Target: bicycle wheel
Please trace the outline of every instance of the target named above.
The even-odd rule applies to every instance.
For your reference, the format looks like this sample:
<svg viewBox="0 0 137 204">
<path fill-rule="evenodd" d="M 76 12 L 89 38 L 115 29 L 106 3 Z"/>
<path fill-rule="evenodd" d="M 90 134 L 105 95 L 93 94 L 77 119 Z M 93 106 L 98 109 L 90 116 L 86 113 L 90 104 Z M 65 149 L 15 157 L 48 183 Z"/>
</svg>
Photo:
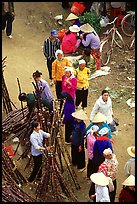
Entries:
<svg viewBox="0 0 137 204">
<path fill-rule="evenodd" d="M 122 49 L 123 48 L 125 47 L 125 43 L 120 33 L 116 30 L 114 38 L 114 41 L 118 47 Z"/>
<path fill-rule="evenodd" d="M 107 39 L 105 41 L 101 43 L 100 49 L 101 57 L 101 64 L 105 66 L 106 65 L 109 63 L 110 58 L 112 49 L 111 49 L 110 45 L 110 41 L 111 40 Z"/>
<path fill-rule="evenodd" d="M 121 26 L 123 33 L 127 36 L 131 37 L 132 36 L 134 31 L 135 31 L 135 14 L 129 13 L 131 14 L 128 14 L 123 18 L 121 22 Z"/>
</svg>

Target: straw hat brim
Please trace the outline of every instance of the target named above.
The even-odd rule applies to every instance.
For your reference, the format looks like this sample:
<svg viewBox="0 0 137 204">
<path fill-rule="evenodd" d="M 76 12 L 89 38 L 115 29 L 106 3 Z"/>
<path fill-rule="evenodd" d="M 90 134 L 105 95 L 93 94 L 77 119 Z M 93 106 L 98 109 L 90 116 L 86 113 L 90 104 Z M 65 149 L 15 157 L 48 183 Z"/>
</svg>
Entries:
<svg viewBox="0 0 137 204">
<path fill-rule="evenodd" d="M 70 26 L 69 29 L 71 32 L 79 32 L 80 30 L 80 28 L 75 28 L 72 26 Z"/>
<path fill-rule="evenodd" d="M 129 186 L 135 186 L 135 176 L 131 175 L 122 183 L 122 185 Z"/>
<path fill-rule="evenodd" d="M 90 33 L 94 31 L 94 28 L 88 24 L 83 24 L 85 25 L 80 26 L 80 30 L 85 33 Z"/>
<path fill-rule="evenodd" d="M 79 18 L 79 17 L 75 15 L 72 13 L 70 13 L 68 17 L 67 17 L 65 21 L 75 20 Z"/>
<path fill-rule="evenodd" d="M 127 153 L 128 151 L 129 156 L 134 157 L 135 157 L 135 152 L 133 152 L 133 150 L 135 151 L 135 149 L 132 148 L 135 148 L 135 146 L 131 146 L 127 148 Z"/>
<path fill-rule="evenodd" d="M 105 186 L 109 184 L 109 180 L 104 174 L 100 172 L 101 173 L 95 173 L 91 174 L 90 178 L 92 182 L 93 182 L 98 185 Z"/>
<path fill-rule="evenodd" d="M 84 111 L 82 110 L 78 110 L 80 111 L 77 111 L 73 113 L 72 114 L 73 117 L 77 119 L 83 120 L 87 120 L 88 118 Z"/>
<path fill-rule="evenodd" d="M 100 112 L 95 115 L 95 116 L 92 120 L 92 122 L 96 123 L 100 122 L 104 122 L 107 121 L 107 117 L 101 113 Z"/>
</svg>

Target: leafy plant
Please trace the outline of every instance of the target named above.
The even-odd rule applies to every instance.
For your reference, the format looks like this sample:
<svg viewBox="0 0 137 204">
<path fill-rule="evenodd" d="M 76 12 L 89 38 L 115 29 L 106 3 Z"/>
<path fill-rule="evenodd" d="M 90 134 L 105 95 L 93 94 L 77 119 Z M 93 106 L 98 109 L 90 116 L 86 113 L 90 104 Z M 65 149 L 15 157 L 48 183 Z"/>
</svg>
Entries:
<svg viewBox="0 0 137 204">
<path fill-rule="evenodd" d="M 84 14 L 79 16 L 79 21 L 83 24 L 88 23 L 94 28 L 97 33 L 99 33 L 101 29 L 100 23 L 101 17 L 99 16 L 94 12 L 85 12 Z"/>
</svg>

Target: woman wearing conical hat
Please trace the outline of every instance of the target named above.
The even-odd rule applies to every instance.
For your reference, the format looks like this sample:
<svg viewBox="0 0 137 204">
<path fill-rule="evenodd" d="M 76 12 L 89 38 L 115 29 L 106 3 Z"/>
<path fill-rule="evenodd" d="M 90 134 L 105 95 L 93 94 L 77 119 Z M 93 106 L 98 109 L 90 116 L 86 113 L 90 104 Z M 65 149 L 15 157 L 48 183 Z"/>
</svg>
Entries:
<svg viewBox="0 0 137 204">
<path fill-rule="evenodd" d="M 123 185 L 123 189 L 121 191 L 119 195 L 119 202 L 130 202 L 128 203 L 133 202 L 135 202 L 135 176 L 131 175 L 121 184 Z"/>
<path fill-rule="evenodd" d="M 78 170 L 79 168 L 79 172 L 81 172 L 85 170 L 85 154 L 84 139 L 86 127 L 84 120 L 87 120 L 88 118 L 84 111 L 82 110 L 80 110 L 73 113 L 72 114 L 73 118 L 74 116 L 74 120 L 72 126 L 72 130 L 71 147 L 71 151 L 72 163 L 75 167 L 76 165 Z"/>
<path fill-rule="evenodd" d="M 96 114 L 95 114 L 94 118 L 93 118 L 91 123 L 90 124 L 86 129 L 86 136 L 87 134 L 89 129 L 94 125 L 98 125 L 99 129 L 99 131 L 103 128 L 105 127 L 108 128 L 109 132 L 108 133 L 108 138 L 111 139 L 112 137 L 112 133 L 110 127 L 107 123 L 107 117 L 103 114 L 99 112 Z"/>
<path fill-rule="evenodd" d="M 131 175 L 134 175 L 135 177 L 135 146 L 131 146 L 127 148 L 127 152 L 130 157 L 130 158 L 126 163 L 124 167 L 124 171 L 126 176 L 127 177 Z"/>
</svg>

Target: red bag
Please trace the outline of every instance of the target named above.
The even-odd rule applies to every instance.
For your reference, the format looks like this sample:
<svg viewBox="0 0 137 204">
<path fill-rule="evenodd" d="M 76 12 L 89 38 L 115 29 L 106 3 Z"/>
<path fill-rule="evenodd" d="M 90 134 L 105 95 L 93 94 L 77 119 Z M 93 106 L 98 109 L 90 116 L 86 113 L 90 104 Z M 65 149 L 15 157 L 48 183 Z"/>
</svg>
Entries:
<svg viewBox="0 0 137 204">
<path fill-rule="evenodd" d="M 75 2 L 74 2 L 70 10 L 73 14 L 78 15 L 78 14 L 82 14 L 86 8 L 83 3 Z"/>
<path fill-rule="evenodd" d="M 67 30 L 65 29 L 61 29 L 63 30 L 59 30 L 58 33 L 58 38 L 60 41 L 61 43 L 62 41 L 62 40 Z"/>
<path fill-rule="evenodd" d="M 13 148 L 11 144 L 10 146 L 5 146 L 5 150 L 6 150 L 9 156 L 9 157 L 13 158 L 14 154 Z"/>
</svg>

